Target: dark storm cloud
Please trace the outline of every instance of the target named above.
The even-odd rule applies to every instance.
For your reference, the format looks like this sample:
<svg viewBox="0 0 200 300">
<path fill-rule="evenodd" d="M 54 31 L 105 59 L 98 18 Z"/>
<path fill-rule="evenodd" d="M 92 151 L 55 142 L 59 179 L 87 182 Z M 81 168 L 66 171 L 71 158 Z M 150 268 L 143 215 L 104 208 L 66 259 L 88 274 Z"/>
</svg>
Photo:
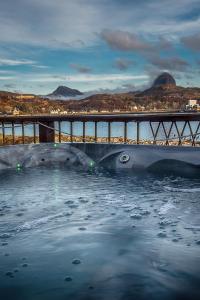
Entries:
<svg viewBox="0 0 200 300">
<path fill-rule="evenodd" d="M 30 70 L 30 78 L 34 78 L 34 87 L 40 89 L 40 80 L 45 81 L 45 85 L 52 86 L 57 78 L 53 77 L 54 66 L 61 81 L 65 79 L 66 67 L 63 61 L 74 62 L 71 68 L 73 82 L 77 82 L 77 88 L 84 88 L 82 83 L 88 76 L 94 80 L 93 88 L 104 87 L 113 88 L 116 80 L 119 87 L 119 77 L 122 82 L 130 80 L 130 76 L 144 76 L 147 72 L 146 66 L 150 66 L 157 72 L 164 69 L 172 70 L 172 65 L 182 74 L 185 67 L 187 72 L 187 60 L 193 68 L 198 68 L 194 62 L 193 51 L 199 51 L 199 36 L 200 18 L 199 14 L 200 6 L 199 0 L 184 0 L 178 1 L 168 0 L 58 0 L 0 0 L 0 54 L 1 64 L 22 74 Z M 115 66 L 120 74 L 111 74 L 113 68 L 112 57 L 122 57 L 127 60 L 132 59 L 138 63 L 132 68 L 128 62 L 117 61 Z M 1 86 L 8 80 L 13 80 L 18 87 L 23 88 L 17 76 L 1 73 Z M 114 79 L 111 84 L 107 77 L 109 73 Z M 36 66 L 38 68 L 37 81 L 35 77 Z M 113 51 L 121 51 L 122 53 L 113 55 Z M 25 73 L 23 80 L 30 80 Z M 46 70 L 47 66 L 51 67 L 42 73 L 42 69 Z M 127 69 L 126 73 L 120 72 Z M 195 80 L 199 80 L 199 74 Z M 173 57 L 171 59 L 162 57 Z M 133 72 L 133 75 L 127 74 Z M 104 80 L 102 84 L 102 75 Z"/>
<path fill-rule="evenodd" d="M 69 66 L 74 69 L 80 73 L 86 73 L 84 74 L 90 73 L 92 72 L 91 68 L 86 66 L 81 65 L 79 64 L 71 63 Z"/>
<path fill-rule="evenodd" d="M 135 52 L 139 53 L 146 58 L 150 55 L 157 53 L 157 55 L 162 51 L 169 51 L 174 50 L 172 42 L 165 38 L 166 37 L 159 36 L 154 40 L 153 41 L 145 40 L 138 36 L 129 32 L 125 31 L 117 30 L 113 31 L 113 30 L 104 29 L 100 34 L 101 39 L 105 42 L 106 42 L 109 47 L 114 50 L 124 51 Z"/>
<path fill-rule="evenodd" d="M 188 36 L 181 38 L 182 43 L 187 47 L 195 51 L 200 51 L 200 33 L 194 35 Z"/>
<path fill-rule="evenodd" d="M 199 27 L 199 0 L 183 0 L 179 1 L 167 0 L 140 0 L 73 0 L 75 1 L 53 0 L 5 0 L 0 2 L 0 20 L 1 24 L 0 31 L 0 41 L 9 42 L 17 42 L 21 44 L 37 45 L 66 48 L 71 47 L 83 47 L 93 43 L 96 39 L 94 32 L 101 32 L 103 28 L 110 28 L 113 32 L 119 29 L 125 32 L 137 31 L 138 35 L 137 37 L 128 33 L 124 48 L 128 50 L 139 49 L 148 47 L 145 42 L 138 38 L 141 34 L 165 34 L 170 36 L 173 34 L 191 33 Z M 109 41 L 108 33 L 103 31 L 102 36 L 116 48 L 123 47 L 120 42 Z"/>
<path fill-rule="evenodd" d="M 144 51 L 150 49 L 151 47 L 149 44 L 143 41 L 138 37 L 130 32 L 118 30 L 113 30 L 105 29 L 100 33 L 100 37 L 112 48 L 117 50 L 126 51 Z"/>
<path fill-rule="evenodd" d="M 174 71 L 185 72 L 189 66 L 189 63 L 183 59 L 179 57 L 169 57 L 165 58 L 157 57 L 151 57 L 150 60 L 151 64 L 156 67 L 160 69 L 161 70 L 170 70 Z"/>
<path fill-rule="evenodd" d="M 120 58 L 116 59 L 116 60 L 114 64 L 114 66 L 118 69 L 122 71 L 127 70 L 133 63 L 133 61 L 128 59 L 123 58 Z"/>
</svg>

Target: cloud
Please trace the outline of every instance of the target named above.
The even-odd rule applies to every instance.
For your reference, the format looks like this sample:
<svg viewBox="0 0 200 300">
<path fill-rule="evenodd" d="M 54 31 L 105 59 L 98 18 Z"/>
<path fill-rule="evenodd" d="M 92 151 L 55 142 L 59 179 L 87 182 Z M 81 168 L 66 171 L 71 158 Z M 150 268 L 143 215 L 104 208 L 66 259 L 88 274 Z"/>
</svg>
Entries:
<svg viewBox="0 0 200 300">
<path fill-rule="evenodd" d="M 0 30 L 0 43 L 9 43 L 31 45 L 35 45 L 43 47 L 60 48 L 81 48 L 97 44 L 97 37 L 95 32 L 102 32 L 103 28 L 108 28 L 112 31 L 130 32 L 132 36 L 127 33 L 128 48 L 143 47 L 145 43 L 138 36 L 164 35 L 168 37 L 182 36 L 184 34 L 193 34 L 199 30 L 200 20 L 196 12 L 199 10 L 199 0 L 183 0 L 179 1 L 169 0 L 134 1 L 104 0 L 76 0 L 72 1 L 38 0 L 19 0 L 13 9 L 13 0 L 1 1 L 0 20 L 1 25 Z M 138 35 L 136 38 L 132 30 L 136 30 Z M 103 31 L 103 34 L 108 40 L 107 33 Z M 192 17 L 195 11 L 195 18 Z"/>
<path fill-rule="evenodd" d="M 192 74 L 185 74 L 185 78 L 189 80 L 190 80 L 194 79 L 194 75 Z"/>
<path fill-rule="evenodd" d="M 128 84 L 124 84 L 123 83 L 122 88 L 129 90 L 134 90 L 136 88 L 135 84 L 130 84 L 126 83 Z"/>
<path fill-rule="evenodd" d="M 81 74 L 71 75 L 65 76 L 67 75 L 59 75 L 45 74 L 33 75 L 34 74 L 27 76 L 23 78 L 27 81 L 36 82 L 75 82 L 79 83 L 82 82 L 86 83 L 91 82 L 97 82 L 118 81 L 139 80 L 145 80 L 149 77 L 146 75 L 138 75 L 110 74 L 89 74 L 85 75 Z"/>
<path fill-rule="evenodd" d="M 133 63 L 133 61 L 128 59 L 123 58 L 119 58 L 114 62 L 114 66 L 118 69 L 122 71 L 127 70 Z"/>
<path fill-rule="evenodd" d="M 200 51 L 200 35 L 198 32 L 198 34 L 187 36 L 181 38 L 181 42 L 187 47 L 195 51 Z"/>
<path fill-rule="evenodd" d="M 38 82 L 32 85 L 37 89 L 40 79 L 44 81 L 44 85 L 53 86 L 53 82 L 65 81 L 68 76 L 62 75 L 65 71 L 64 61 L 75 62 L 72 67 L 77 73 L 77 79 L 84 84 L 74 84 L 75 87 L 84 89 L 87 85 L 93 85 L 92 80 L 97 80 L 94 88 L 117 85 L 94 77 L 103 71 L 103 76 L 113 72 L 119 73 L 124 70 L 129 70 L 129 64 L 120 60 L 116 61 L 114 66 L 117 70 L 113 71 L 112 61 L 114 56 L 112 49 L 125 52 L 117 55 L 125 60 L 132 59 L 137 62 L 134 72 L 148 74 L 146 67 L 150 66 L 157 72 L 164 70 L 172 71 L 172 66 L 179 72 L 189 69 L 187 61 L 193 63 L 195 59 L 185 48 L 186 46 L 191 51 L 199 49 L 199 39 L 200 17 L 198 13 L 200 8 L 199 0 L 183 0 L 179 1 L 169 0 L 123 0 L 75 0 L 71 1 L 57 0 L 17 0 L 16 6 L 13 0 L 1 1 L 0 18 L 0 65 L 19 70 L 20 74 L 15 79 L 15 83 L 23 88 L 22 84 L 28 80 L 34 79 L 38 76 Z M 47 61 L 51 67 L 55 67 L 57 75 L 53 75 L 51 70 L 45 70 Z M 16 75 L 6 73 L 0 73 L 3 78 Z M 40 76 L 40 73 L 49 73 L 46 77 Z M 35 74 L 26 75 L 28 69 Z M 86 78 L 91 72 L 89 65 L 92 69 L 91 78 Z M 118 87 L 124 82 L 117 82 Z M 81 61 L 83 65 L 76 64 Z M 76 80 L 73 76 L 71 80 Z M 183 58 L 188 55 L 187 59 Z"/>
<path fill-rule="evenodd" d="M 4 84 L 3 87 L 7 89 L 11 89 L 15 88 L 15 85 L 13 84 Z"/>
<path fill-rule="evenodd" d="M 0 74 L 0 81 L 6 81 L 14 79 L 16 77 L 6 76 L 1 76 Z"/>
<path fill-rule="evenodd" d="M 0 58 L 0 66 L 12 66 L 27 65 L 32 65 L 36 64 L 36 62 L 32 60 L 25 59 L 19 60 L 12 59 Z"/>
<path fill-rule="evenodd" d="M 14 71 L 6 70 L 0 70 L 0 74 L 15 74 L 15 72 Z"/>
<path fill-rule="evenodd" d="M 88 0 L 63 1 L 45 0 L 18 0 L 13 10 L 13 0 L 8 0 L 1 3 L 0 18 L 1 27 L 0 28 L 0 41 L 4 43 L 11 43 L 25 45 L 39 46 L 53 48 L 81 48 L 85 46 L 85 42 L 89 45 L 94 40 L 95 36 L 94 32 L 97 27 L 95 24 L 100 24 L 100 20 L 101 14 L 97 6 Z"/>
<path fill-rule="evenodd" d="M 116 30 L 111 30 L 105 29 L 100 33 L 100 37 L 112 48 L 117 50 L 126 51 L 141 51 L 146 50 L 150 48 L 150 45 L 149 45 L 140 39 L 135 35 L 131 33 L 126 31 Z"/>
<path fill-rule="evenodd" d="M 126 51 L 138 53 L 144 57 L 145 58 L 151 55 L 159 54 L 162 51 L 168 52 L 174 49 L 172 41 L 162 36 L 158 35 L 156 36 L 152 39 L 147 39 L 141 38 L 141 37 L 130 32 L 118 30 L 113 31 L 113 30 L 104 29 L 100 34 L 99 36 L 106 42 L 109 47 L 115 50 L 124 51 Z"/>
<path fill-rule="evenodd" d="M 150 60 L 151 64 L 161 70 L 175 71 L 184 72 L 186 71 L 189 65 L 189 63 L 183 59 L 179 57 L 171 57 L 163 58 L 155 56 L 154 56 L 150 58 Z"/>
<path fill-rule="evenodd" d="M 44 65 L 32 65 L 32 67 L 40 69 L 48 69 L 51 67 Z"/>
<path fill-rule="evenodd" d="M 173 45 L 172 41 L 169 41 L 171 40 L 165 38 L 165 37 L 160 36 L 159 35 L 158 40 L 155 46 L 159 48 L 161 50 L 162 50 L 166 51 L 173 50 Z"/>
<path fill-rule="evenodd" d="M 91 73 L 91 71 L 92 71 L 90 67 L 85 66 L 78 64 L 71 63 L 70 66 L 70 67 L 74 69 L 80 73 Z"/>
<path fill-rule="evenodd" d="M 39 69 L 48 69 L 49 67 L 50 66 L 41 65 L 37 62 L 33 60 L 25 59 L 16 59 L 0 58 L 0 66 L 7 66 L 11 67 L 24 66 L 28 66 L 33 67 Z M 0 70 L 0 73 L 14 73 L 14 71 Z"/>
</svg>

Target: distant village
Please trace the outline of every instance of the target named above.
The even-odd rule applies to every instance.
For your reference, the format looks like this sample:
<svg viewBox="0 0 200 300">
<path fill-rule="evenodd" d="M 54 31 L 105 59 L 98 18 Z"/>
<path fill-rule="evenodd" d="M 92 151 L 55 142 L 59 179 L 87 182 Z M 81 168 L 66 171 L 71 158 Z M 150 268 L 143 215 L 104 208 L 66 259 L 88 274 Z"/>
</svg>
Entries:
<svg viewBox="0 0 200 300">
<path fill-rule="evenodd" d="M 72 96 L 71 96 L 70 100 L 60 100 L 61 98 L 76 94 L 80 95 L 80 91 L 71 89 L 67 87 L 58 87 L 51 95 L 43 97 L 30 94 L 18 94 L 4 91 L 0 92 L 0 115 L 11 115 L 42 114 L 63 115 L 80 113 L 79 114 L 93 113 L 91 114 L 106 113 L 137 112 L 152 111 L 200 111 L 200 88 L 183 87 L 177 86 L 174 78 L 170 74 L 165 72 L 156 78 L 152 86 L 144 91 L 138 91 L 125 93 L 111 94 L 96 94 L 80 100 L 74 100 Z"/>
<path fill-rule="evenodd" d="M 53 110 L 47 111 L 43 106 L 41 112 L 41 113 L 45 114 L 58 115 L 79 114 L 85 114 L 89 113 L 93 114 L 104 113 L 111 113 L 134 112 L 156 111 L 165 111 L 165 109 L 159 109 L 155 108 L 152 110 L 147 110 L 146 111 L 145 106 L 139 106 L 133 105 L 135 106 L 131 106 L 127 109 L 123 109 L 103 110 L 93 110 L 95 109 L 84 111 L 86 110 L 78 111 L 73 110 L 67 109 L 69 110 L 63 110 L 59 108 L 51 109 Z M 183 109 L 185 111 L 200 111 L 200 108 L 199 101 L 194 99 L 190 99 L 187 103 Z M 15 116 L 23 114 L 20 109 L 17 108 L 19 107 L 14 107 L 13 111 L 6 112 L 7 115 L 15 115 Z M 28 95 L 19 95 L 20 99 L 30 99 Z M 0 111 L 0 115 L 4 114 L 6 113 L 1 111 Z M 35 98 L 36 97 L 31 95 L 31 100 Z"/>
</svg>

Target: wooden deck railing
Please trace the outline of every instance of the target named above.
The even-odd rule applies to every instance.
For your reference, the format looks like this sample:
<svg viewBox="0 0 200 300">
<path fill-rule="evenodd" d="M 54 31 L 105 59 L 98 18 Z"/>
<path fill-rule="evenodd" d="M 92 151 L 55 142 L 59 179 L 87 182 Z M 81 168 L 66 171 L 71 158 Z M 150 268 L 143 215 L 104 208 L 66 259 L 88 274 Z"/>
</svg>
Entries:
<svg viewBox="0 0 200 300">
<path fill-rule="evenodd" d="M 18 116 L 0 116 L 0 145 L 15 144 L 44 143 L 59 143 L 66 142 L 71 143 L 75 142 L 90 143 L 112 143 L 135 144 L 148 144 L 186 146 L 200 146 L 200 113 L 184 113 L 159 113 L 117 114 L 91 114 L 77 115 L 79 114 L 60 116 L 56 115 Z M 79 129 L 78 134 L 73 126 L 79 121 Z M 100 133 L 100 126 L 103 122 L 105 126 L 104 130 Z M 87 129 L 89 123 L 91 126 L 90 130 Z M 66 128 L 62 128 L 66 125 L 67 124 Z M 120 127 L 118 126 L 120 122 Z"/>
</svg>

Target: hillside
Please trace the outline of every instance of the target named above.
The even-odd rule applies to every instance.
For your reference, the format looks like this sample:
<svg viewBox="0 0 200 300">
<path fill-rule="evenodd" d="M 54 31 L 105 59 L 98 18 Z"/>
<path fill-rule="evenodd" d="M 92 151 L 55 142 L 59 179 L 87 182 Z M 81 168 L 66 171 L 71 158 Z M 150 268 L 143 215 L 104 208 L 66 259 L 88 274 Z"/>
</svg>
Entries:
<svg viewBox="0 0 200 300">
<path fill-rule="evenodd" d="M 64 86 L 60 86 L 50 94 L 46 96 L 48 97 L 46 98 L 55 99 L 61 98 L 65 99 L 63 98 L 73 97 L 81 95 L 83 95 L 83 93 L 76 89 L 72 89 L 68 87 Z"/>
<path fill-rule="evenodd" d="M 63 104 L 66 102 L 62 101 L 54 101 L 36 96 L 34 95 L 29 95 L 25 97 L 23 97 L 25 96 L 20 94 L 3 91 L 0 91 L 0 114 L 12 114 L 14 110 L 18 110 L 20 114 L 34 114 L 45 113 L 49 113 L 53 110 L 57 109 L 60 107 L 63 111 Z"/>
<path fill-rule="evenodd" d="M 171 75 L 167 73 L 164 73 L 155 80 L 151 88 L 141 92 L 133 92 L 117 94 L 96 94 L 80 100 L 53 100 L 33 95 L 21 95 L 4 91 L 0 92 L 0 114 L 12 114 L 14 110 L 21 114 L 55 113 L 76 111 L 79 112 L 96 112 L 107 111 L 111 112 L 124 111 L 140 111 L 171 110 L 179 110 L 184 109 L 189 99 L 195 99 L 200 100 L 200 88 L 185 87 L 177 86 L 175 81 Z"/>
</svg>

